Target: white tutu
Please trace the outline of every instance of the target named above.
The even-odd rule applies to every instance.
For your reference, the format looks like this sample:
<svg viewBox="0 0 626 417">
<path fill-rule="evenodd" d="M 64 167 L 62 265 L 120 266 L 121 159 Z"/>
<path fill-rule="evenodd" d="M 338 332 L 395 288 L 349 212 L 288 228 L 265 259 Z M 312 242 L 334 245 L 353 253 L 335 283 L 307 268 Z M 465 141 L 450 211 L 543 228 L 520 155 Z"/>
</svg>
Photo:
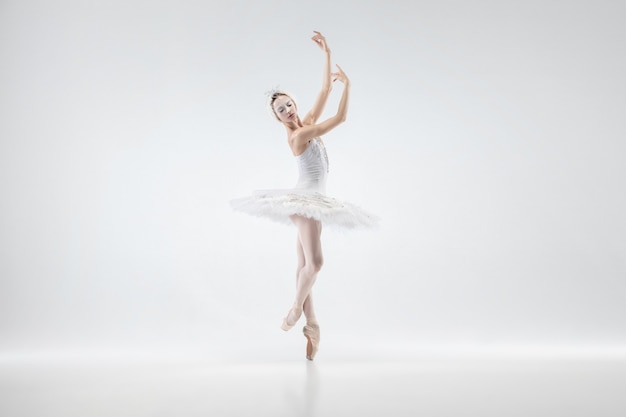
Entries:
<svg viewBox="0 0 626 417">
<path fill-rule="evenodd" d="M 377 224 L 378 219 L 356 205 L 327 196 L 324 193 L 328 168 L 328 159 L 325 148 L 320 139 L 316 138 L 311 141 L 304 152 L 296 157 L 300 173 L 298 184 L 295 189 L 273 190 L 258 190 L 251 196 L 231 200 L 231 207 L 235 210 L 256 216 L 263 217 L 282 223 L 291 224 L 290 216 L 298 215 L 318 220 L 327 225 L 350 229 L 372 227 Z"/>
<path fill-rule="evenodd" d="M 231 205 L 234 209 L 248 214 L 271 219 L 278 222 L 287 224 L 291 224 L 290 215 L 299 215 L 321 221 L 325 225 L 330 225 L 350 229 L 376 226 L 377 221 L 375 217 L 353 204 L 335 199 L 317 192 L 307 192 L 303 190 L 292 189 L 294 190 L 274 190 L 258 191 L 252 196 L 231 200 Z"/>
</svg>

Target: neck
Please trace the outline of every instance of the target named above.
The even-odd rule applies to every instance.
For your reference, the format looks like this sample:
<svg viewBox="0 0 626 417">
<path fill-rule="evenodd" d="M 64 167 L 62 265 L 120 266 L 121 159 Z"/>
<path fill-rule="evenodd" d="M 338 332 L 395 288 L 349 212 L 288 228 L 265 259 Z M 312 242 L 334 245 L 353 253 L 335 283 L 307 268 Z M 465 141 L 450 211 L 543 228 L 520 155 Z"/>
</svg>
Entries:
<svg viewBox="0 0 626 417">
<path fill-rule="evenodd" d="M 285 126 L 287 130 L 294 130 L 298 128 L 303 126 L 299 117 L 296 117 L 296 120 L 292 122 L 290 122 L 284 123 L 284 127 Z"/>
</svg>

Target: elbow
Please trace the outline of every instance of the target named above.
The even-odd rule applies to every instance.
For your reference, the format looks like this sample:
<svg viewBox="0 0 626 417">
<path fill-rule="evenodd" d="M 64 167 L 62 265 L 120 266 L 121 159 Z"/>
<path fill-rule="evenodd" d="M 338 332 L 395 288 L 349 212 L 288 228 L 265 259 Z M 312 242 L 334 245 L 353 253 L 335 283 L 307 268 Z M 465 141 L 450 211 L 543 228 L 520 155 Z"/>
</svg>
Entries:
<svg viewBox="0 0 626 417">
<path fill-rule="evenodd" d="M 347 113 L 345 112 L 341 112 L 341 111 L 337 113 L 336 114 L 332 119 L 335 126 L 336 126 L 345 122 L 347 118 Z"/>
</svg>

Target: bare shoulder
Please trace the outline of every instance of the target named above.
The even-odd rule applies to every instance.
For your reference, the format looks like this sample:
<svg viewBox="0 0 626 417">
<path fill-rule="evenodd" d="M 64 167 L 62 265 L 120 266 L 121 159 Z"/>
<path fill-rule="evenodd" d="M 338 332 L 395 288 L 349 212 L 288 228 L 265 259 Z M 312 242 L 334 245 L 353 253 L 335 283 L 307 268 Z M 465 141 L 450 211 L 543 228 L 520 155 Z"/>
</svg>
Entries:
<svg viewBox="0 0 626 417">
<path fill-rule="evenodd" d="M 308 144 L 309 140 L 305 140 L 299 135 L 300 131 L 304 126 L 299 128 L 292 131 L 288 136 L 288 142 L 292 152 L 295 157 L 301 154 L 305 151 Z"/>
</svg>

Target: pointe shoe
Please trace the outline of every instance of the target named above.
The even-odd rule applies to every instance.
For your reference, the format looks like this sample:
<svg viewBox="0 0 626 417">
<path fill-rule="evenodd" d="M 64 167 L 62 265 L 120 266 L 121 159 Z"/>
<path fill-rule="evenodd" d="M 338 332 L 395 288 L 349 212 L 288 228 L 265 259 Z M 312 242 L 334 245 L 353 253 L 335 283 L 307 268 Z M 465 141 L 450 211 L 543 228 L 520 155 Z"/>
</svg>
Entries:
<svg viewBox="0 0 626 417">
<path fill-rule="evenodd" d="M 297 322 L 301 316 L 303 311 L 302 307 L 293 306 L 289 311 L 286 317 L 284 317 L 281 327 L 282 330 L 287 331 L 291 329 Z M 293 322 L 289 324 L 288 320 L 290 316 L 294 317 Z"/>
<path fill-rule="evenodd" d="M 306 356 L 307 359 L 312 361 L 317 353 L 319 347 L 320 333 L 320 329 L 318 323 L 307 323 L 303 328 L 304 335 L 307 339 Z"/>
</svg>

